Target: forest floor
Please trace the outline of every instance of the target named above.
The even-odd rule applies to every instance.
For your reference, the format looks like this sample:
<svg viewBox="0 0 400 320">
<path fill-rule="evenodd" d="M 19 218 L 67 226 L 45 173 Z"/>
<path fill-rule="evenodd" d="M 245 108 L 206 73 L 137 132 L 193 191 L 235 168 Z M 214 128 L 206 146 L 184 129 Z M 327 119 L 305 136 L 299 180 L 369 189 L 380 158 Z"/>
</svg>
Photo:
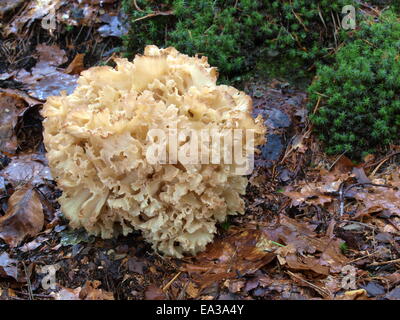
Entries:
<svg viewBox="0 0 400 320">
<path fill-rule="evenodd" d="M 400 146 L 391 146 L 389 151 L 367 156 L 361 163 L 354 163 L 345 156 L 327 157 L 312 132 L 307 117 L 307 94 L 280 80 L 256 80 L 244 84 L 244 91 L 253 97 L 254 115 L 262 114 L 268 127 L 267 142 L 256 157 L 255 169 L 251 175 L 245 197 L 246 211 L 244 215 L 233 217 L 220 226 L 214 242 L 203 252 L 194 257 L 179 259 L 164 257 L 153 251 L 138 232 L 125 237 L 107 240 L 89 236 L 82 230 L 70 230 L 57 202 L 60 192 L 50 174 L 42 140 L 42 118 L 39 112 L 46 98 L 63 90 L 71 92 L 81 71 L 95 65 L 105 64 L 118 54 L 125 26 L 119 12 L 120 1 L 110 0 L 88 6 L 82 11 L 78 1 L 56 1 L 58 18 L 65 21 L 52 33 L 39 22 L 50 13 L 51 8 L 32 6 L 32 1 L 0 1 L 1 30 L 0 49 L 0 300 L 107 299 L 201 299 L 205 300 L 276 299 L 330 299 L 351 300 L 383 299 L 400 300 Z"/>
</svg>

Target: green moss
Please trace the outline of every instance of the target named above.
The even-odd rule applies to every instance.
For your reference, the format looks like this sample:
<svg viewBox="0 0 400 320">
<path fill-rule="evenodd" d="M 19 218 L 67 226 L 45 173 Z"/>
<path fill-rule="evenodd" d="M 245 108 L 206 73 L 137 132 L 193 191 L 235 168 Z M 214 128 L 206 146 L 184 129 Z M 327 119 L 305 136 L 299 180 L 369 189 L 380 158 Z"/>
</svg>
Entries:
<svg viewBox="0 0 400 320">
<path fill-rule="evenodd" d="M 153 1 L 137 0 L 137 7 L 132 5 L 132 1 L 124 0 L 124 7 L 131 19 L 131 31 L 125 42 L 128 52 L 132 55 L 142 51 L 146 44 L 155 44 L 162 47 L 172 46 L 189 55 L 200 54 L 208 56 L 210 64 L 218 67 L 223 79 L 230 80 L 240 77 L 257 69 L 260 73 L 275 74 L 285 74 L 289 72 L 299 77 L 306 75 L 311 70 L 315 60 L 327 59 L 337 46 L 341 8 L 345 5 L 352 4 L 354 0 L 289 0 L 283 1 L 257 0 L 167 0 Z M 166 15 L 153 15 L 158 12 L 168 13 Z"/>
<path fill-rule="evenodd" d="M 316 79 L 309 88 L 310 103 L 309 108 L 312 113 L 318 104 L 317 110 L 311 117 L 314 128 L 325 145 L 327 152 L 332 154 L 346 152 L 356 158 L 367 152 L 373 151 L 377 146 L 383 146 L 399 140 L 400 116 L 400 20 L 393 14 L 389 12 L 380 17 L 379 21 L 368 20 L 361 22 L 359 30 L 349 34 L 345 44 L 337 53 L 334 64 L 330 66 L 324 65 L 319 66 Z"/>
</svg>

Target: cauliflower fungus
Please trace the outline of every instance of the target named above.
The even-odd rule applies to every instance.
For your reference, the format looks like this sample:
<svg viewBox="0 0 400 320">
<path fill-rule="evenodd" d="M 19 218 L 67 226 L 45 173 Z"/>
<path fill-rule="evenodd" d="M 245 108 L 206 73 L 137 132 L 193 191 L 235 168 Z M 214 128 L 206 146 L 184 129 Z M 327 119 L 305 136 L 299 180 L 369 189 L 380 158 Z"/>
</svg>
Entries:
<svg viewBox="0 0 400 320">
<path fill-rule="evenodd" d="M 125 59 L 116 59 L 117 68 L 105 66 L 92 68 L 83 72 L 73 93 L 49 98 L 42 111 L 44 118 L 44 141 L 52 174 L 63 192 L 59 200 L 63 212 L 73 228 L 84 227 L 89 233 L 109 238 L 121 233 L 126 235 L 135 229 L 140 230 L 153 247 L 168 255 L 180 257 L 185 253 L 195 254 L 204 249 L 207 243 L 211 242 L 216 231 L 216 223 L 224 221 L 227 216 L 244 212 L 244 202 L 239 196 L 245 193 L 247 178 L 234 173 L 235 164 L 223 163 L 152 163 L 146 159 L 146 153 L 155 141 L 147 137 L 150 129 L 232 129 L 251 130 L 255 133 L 253 149 L 264 141 L 265 131 L 261 118 L 252 119 L 252 102 L 250 97 L 232 87 L 217 84 L 217 70 L 209 66 L 207 58 L 190 57 L 180 53 L 174 48 L 160 49 L 155 46 L 147 46 L 143 55 L 137 55 L 132 63 Z M 177 144 L 181 147 L 191 139 L 180 139 Z M 172 148 L 166 141 L 168 150 Z"/>
</svg>

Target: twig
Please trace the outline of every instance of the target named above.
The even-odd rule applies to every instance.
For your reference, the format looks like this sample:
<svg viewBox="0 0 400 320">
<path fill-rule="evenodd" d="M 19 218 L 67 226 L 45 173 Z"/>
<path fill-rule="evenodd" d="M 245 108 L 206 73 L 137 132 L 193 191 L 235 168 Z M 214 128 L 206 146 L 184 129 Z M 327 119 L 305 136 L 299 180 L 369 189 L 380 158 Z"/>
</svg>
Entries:
<svg viewBox="0 0 400 320">
<path fill-rule="evenodd" d="M 353 184 L 344 189 L 344 182 L 342 182 L 339 187 L 338 194 L 339 192 L 340 208 L 339 214 L 341 217 L 344 213 L 344 207 L 345 197 L 348 191 L 355 187 L 360 186 L 366 186 L 364 185 L 379 187 L 392 188 L 396 188 L 393 186 L 380 184 L 370 183 L 369 182 L 363 183 L 359 183 Z"/>
<path fill-rule="evenodd" d="M 298 276 L 290 271 L 287 271 L 285 272 L 291 276 L 295 277 L 295 278 L 304 282 L 313 288 L 322 295 L 326 297 L 330 297 L 331 295 L 330 293 L 323 289 L 308 281 Z"/>
<path fill-rule="evenodd" d="M 157 12 L 151 13 L 145 16 L 135 19 L 134 22 L 135 22 L 149 18 L 157 16 L 163 16 L 174 15 L 174 12 L 171 10 L 163 12 Z"/>
<path fill-rule="evenodd" d="M 137 10 L 141 12 L 143 12 L 143 11 L 138 5 L 136 0 L 133 0 L 134 5 L 136 9 Z"/>
<path fill-rule="evenodd" d="M 367 182 L 363 183 L 358 183 L 351 185 L 345 189 L 344 193 L 346 193 L 351 189 L 354 187 L 361 186 L 365 185 L 378 187 L 391 188 L 397 188 L 394 186 L 379 184 L 378 184 Z"/>
<path fill-rule="evenodd" d="M 179 276 L 182 272 L 180 270 L 164 287 L 162 290 L 164 292 L 166 291 Z"/>
<path fill-rule="evenodd" d="M 40 294 L 33 294 L 34 297 L 39 298 L 45 298 L 54 300 L 54 297 L 50 295 Z M 20 295 L 30 296 L 30 293 L 27 293 L 20 291 L 21 292 L 15 291 L 16 294 L 22 294 Z"/>
<path fill-rule="evenodd" d="M 298 16 L 293 9 L 292 2 L 291 0 L 290 3 L 292 8 L 291 10 L 294 15 L 299 22 L 303 27 L 306 32 L 310 32 L 309 31 L 305 25 L 304 24 L 302 20 Z"/>
<path fill-rule="evenodd" d="M 374 176 L 381 166 L 389 159 L 393 156 L 399 154 L 400 154 L 400 152 L 396 152 L 392 153 L 387 156 L 381 160 L 380 161 L 371 174 L 371 176 Z M 371 165 L 371 166 L 376 164 L 377 163 Z"/>
<path fill-rule="evenodd" d="M 328 169 L 328 171 L 332 171 L 331 170 L 335 165 L 344 155 L 347 151 L 344 151 L 343 153 L 339 155 L 339 156 L 332 164 Z"/>
<path fill-rule="evenodd" d="M 345 182 L 342 182 L 339 187 L 339 199 L 340 203 L 339 216 L 342 216 L 344 213 L 344 196 L 345 192 L 344 189 L 343 191 Z"/>
<path fill-rule="evenodd" d="M 319 6 L 318 5 L 318 10 L 319 16 L 321 20 L 322 21 L 324 26 L 327 31 L 328 29 L 324 20 Z"/>
<path fill-rule="evenodd" d="M 376 252 L 373 252 L 369 254 L 355 259 L 348 262 L 348 264 L 351 264 L 358 261 L 362 260 L 371 256 L 375 255 Z"/>
<path fill-rule="evenodd" d="M 313 115 L 316 113 L 319 107 L 321 99 L 321 96 L 319 96 L 316 104 L 313 110 Z"/>
<path fill-rule="evenodd" d="M 34 298 L 31 284 L 30 279 L 30 277 L 28 275 L 27 269 L 25 264 L 23 260 L 22 262 L 24 269 L 24 271 L 27 282 L 28 289 L 29 295 L 29 300 L 34 300 Z"/>
<path fill-rule="evenodd" d="M 369 265 L 372 266 L 377 266 L 389 264 L 394 263 L 400 263 L 400 259 L 396 259 L 394 260 L 379 262 L 375 262 Z"/>
<path fill-rule="evenodd" d="M 357 221 L 349 220 L 338 220 L 339 223 L 349 223 L 358 224 L 371 229 L 374 230 L 378 229 L 377 228 L 368 224 Z"/>
</svg>

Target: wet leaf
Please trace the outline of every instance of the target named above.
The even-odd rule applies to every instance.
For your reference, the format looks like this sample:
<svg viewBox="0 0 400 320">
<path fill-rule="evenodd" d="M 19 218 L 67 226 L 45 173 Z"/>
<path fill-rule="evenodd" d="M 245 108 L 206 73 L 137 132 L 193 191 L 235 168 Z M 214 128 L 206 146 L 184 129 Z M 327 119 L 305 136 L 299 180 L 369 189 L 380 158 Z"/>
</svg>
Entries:
<svg viewBox="0 0 400 320">
<path fill-rule="evenodd" d="M 13 259 L 9 257 L 8 253 L 4 252 L 0 255 L 0 277 L 11 277 L 18 281 L 18 275 L 17 260 Z"/>
<path fill-rule="evenodd" d="M 40 236 L 38 237 L 32 241 L 25 244 L 20 247 L 19 250 L 23 252 L 28 252 L 36 249 L 42 245 L 44 241 L 50 240 L 46 237 L 42 237 Z"/>
<path fill-rule="evenodd" d="M 32 186 L 27 185 L 13 193 L 8 202 L 8 209 L 6 213 L 3 217 L 0 217 L 0 237 L 8 244 L 12 247 L 16 247 L 28 236 L 34 237 L 43 229 L 44 221 L 44 217 L 42 205 L 38 195 Z"/>
<path fill-rule="evenodd" d="M 99 32 L 102 37 L 107 37 L 112 36 L 121 38 L 128 33 L 129 29 L 129 25 L 127 23 L 127 17 L 121 14 L 117 16 L 113 16 L 106 14 L 102 15 L 99 19 L 106 24 L 102 26 L 98 29 Z"/>
<path fill-rule="evenodd" d="M 37 19 L 41 19 L 48 15 L 57 8 L 61 6 L 62 3 L 67 1 L 57 0 L 31 0 L 28 4 L 20 13 L 14 16 L 11 22 L 5 25 L 3 35 L 7 36 L 11 34 L 17 34 L 21 32 L 24 27 L 24 30 L 29 30 L 29 26 Z"/>
<path fill-rule="evenodd" d="M 9 164 L 0 174 L 3 177 L 12 184 L 15 188 L 22 184 L 29 182 L 35 186 L 47 183 L 45 182 L 53 180 L 47 162 L 46 158 L 42 155 L 30 154 L 25 155 L 21 155 L 17 157 L 13 157 L 11 162 Z"/>
<path fill-rule="evenodd" d="M 55 300 L 80 300 L 79 296 L 80 290 L 81 292 L 81 287 L 74 289 L 66 288 L 62 288 L 59 292 L 52 294 Z"/>
<path fill-rule="evenodd" d="M 37 50 L 39 56 L 39 60 L 29 73 L 26 70 L 22 70 L 15 75 L 16 80 L 24 83 L 30 95 L 40 100 L 45 100 L 50 96 L 60 95 L 61 91 L 66 91 L 69 95 L 75 89 L 78 76 L 64 73 L 63 70 L 57 69 L 57 66 L 67 61 L 66 60 L 65 51 L 60 49 L 56 46 L 49 46 L 41 44 L 37 46 L 36 50 Z"/>
<path fill-rule="evenodd" d="M 82 242 L 87 243 L 93 243 L 94 241 L 94 237 L 90 235 L 83 229 L 77 229 L 75 230 L 68 230 L 61 233 L 61 238 L 60 243 L 63 247 L 64 246 L 76 245 Z"/>
<path fill-rule="evenodd" d="M 259 245 L 264 243 L 261 231 L 255 230 L 238 229 L 232 227 L 229 231 L 229 235 L 223 239 L 219 239 L 208 245 L 206 250 L 195 257 L 193 263 L 186 264 L 184 268 L 203 289 L 214 282 L 229 279 L 236 278 L 238 274 L 243 275 L 255 273 L 260 268 L 272 261 L 277 256 L 273 253 L 263 249 L 264 245 Z"/>
<path fill-rule="evenodd" d="M 14 154 L 18 146 L 17 138 L 15 129 L 17 125 L 19 119 L 29 107 L 39 104 L 39 101 L 29 97 L 25 94 L 17 90 L 3 89 L 0 88 L 0 151 L 9 153 Z"/>
</svg>

